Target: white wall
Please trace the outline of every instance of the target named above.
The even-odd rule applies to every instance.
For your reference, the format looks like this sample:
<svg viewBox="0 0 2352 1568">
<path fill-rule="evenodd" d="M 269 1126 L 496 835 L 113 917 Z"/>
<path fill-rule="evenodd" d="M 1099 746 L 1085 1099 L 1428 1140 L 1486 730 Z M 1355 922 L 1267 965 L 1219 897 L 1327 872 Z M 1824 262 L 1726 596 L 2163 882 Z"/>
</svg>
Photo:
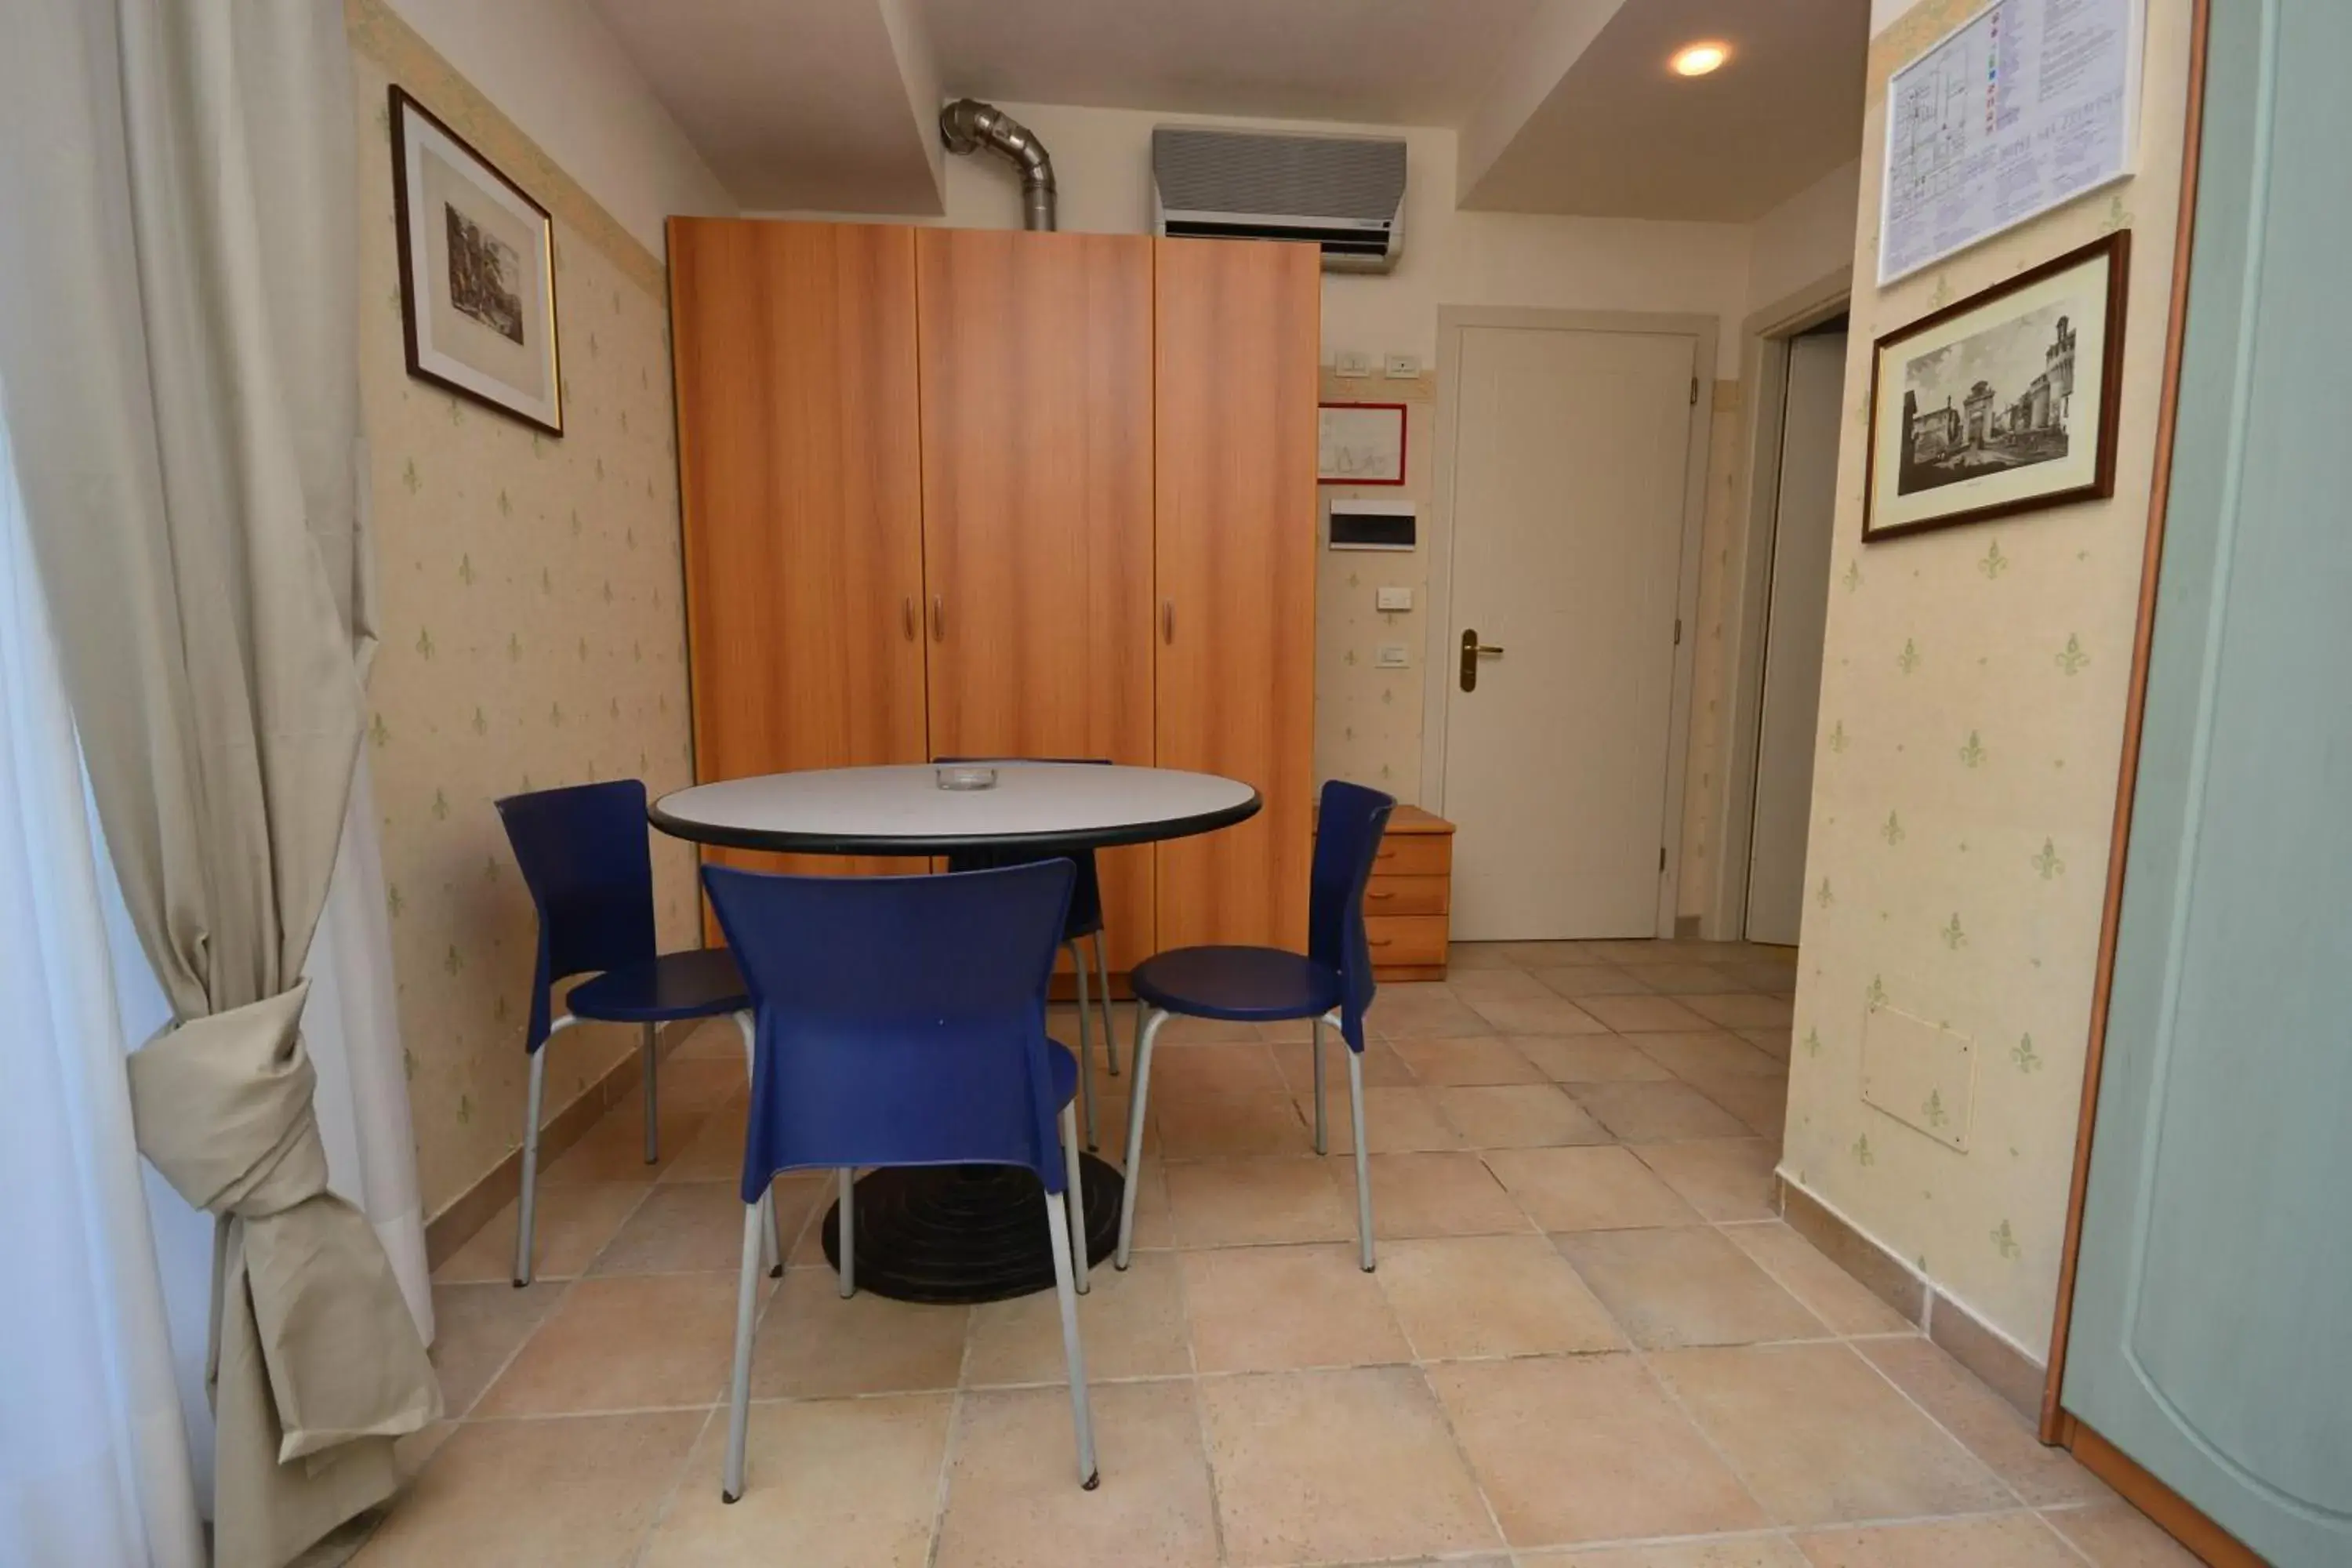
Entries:
<svg viewBox="0 0 2352 1568">
<path fill-rule="evenodd" d="M 663 220 L 671 214 L 732 214 L 737 205 L 687 139 L 589 0 L 388 0 L 394 9 L 657 257 L 664 253 Z"/>
<path fill-rule="evenodd" d="M 1764 215 L 1752 227 L 1747 306 L 1752 311 L 1780 300 L 1852 261 L 1860 175 L 1859 160 L 1847 163 Z"/>
<path fill-rule="evenodd" d="M 1002 106 L 1041 137 L 1055 161 L 1063 229 L 1086 232 L 1146 233 L 1151 225 L 1150 131 L 1159 123 L 1189 123 L 1401 136 L 1409 143 L 1403 256 L 1396 270 L 1384 276 L 1324 275 L 1323 356 L 1343 352 L 1412 353 L 1433 370 L 1439 305 L 1506 305 L 1714 314 L 1722 320 L 1718 374 L 1738 375 L 1737 328 L 1746 310 L 1748 231 L 1745 226 L 1567 217 L 1454 211 L 1455 132 L 1435 129 L 1244 121 L 1068 106 L 1007 103 Z M 1003 160 L 983 156 L 948 159 L 945 224 L 961 226 L 1016 227 L 1022 223 L 1017 175 Z"/>
</svg>

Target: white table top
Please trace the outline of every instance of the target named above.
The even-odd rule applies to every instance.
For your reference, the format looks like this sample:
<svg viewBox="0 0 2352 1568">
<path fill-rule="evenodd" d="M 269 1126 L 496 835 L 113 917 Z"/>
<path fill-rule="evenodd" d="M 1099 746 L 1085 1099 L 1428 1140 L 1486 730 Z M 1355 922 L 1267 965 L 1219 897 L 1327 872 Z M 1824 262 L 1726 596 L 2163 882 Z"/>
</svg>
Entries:
<svg viewBox="0 0 2352 1568">
<path fill-rule="evenodd" d="M 842 854 L 930 854 L 980 847 L 1063 850 L 1168 839 L 1204 832 L 1246 819 L 1260 808 L 1259 796 L 1248 784 L 1215 775 L 1157 768 L 1074 763 L 993 762 L 998 782 L 991 789 L 959 791 L 940 788 L 932 764 L 857 767 L 769 774 L 698 786 L 663 796 L 648 812 L 654 826 L 677 837 L 736 847 Z"/>
</svg>

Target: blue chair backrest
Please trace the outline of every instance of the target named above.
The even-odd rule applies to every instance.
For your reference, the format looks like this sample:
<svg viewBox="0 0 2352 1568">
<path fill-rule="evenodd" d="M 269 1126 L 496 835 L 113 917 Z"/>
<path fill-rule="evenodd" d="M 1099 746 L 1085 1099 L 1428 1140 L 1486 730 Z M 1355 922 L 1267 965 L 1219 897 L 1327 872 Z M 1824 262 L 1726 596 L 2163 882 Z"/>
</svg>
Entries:
<svg viewBox="0 0 2352 1568">
<path fill-rule="evenodd" d="M 1365 893 L 1386 825 L 1396 802 L 1390 795 L 1335 779 L 1325 783 L 1321 794 L 1310 881 L 1309 957 L 1339 972 L 1342 990 L 1342 1033 L 1352 1049 L 1363 1050 L 1362 1018 L 1376 991 L 1363 913 Z"/>
<path fill-rule="evenodd" d="M 775 1173 L 793 1168 L 981 1163 L 1027 1166 L 1055 1194 L 1065 1186 L 1055 1124 L 1059 1107 L 1047 1057 L 1046 992 L 1072 881 L 1070 863 L 1058 859 L 1008 868 L 929 876 L 821 878 L 772 875 L 709 865 L 703 879 L 755 1005 L 756 1044 L 742 1189 L 745 1203 L 754 1202 Z"/>
<path fill-rule="evenodd" d="M 539 952 L 526 1048 L 535 1052 L 549 1033 L 551 984 L 570 975 L 611 970 L 654 958 L 656 943 L 646 790 L 637 780 L 615 781 L 515 795 L 495 802 L 540 921 Z"/>
<path fill-rule="evenodd" d="M 1066 857 L 1076 870 L 1064 935 L 1069 941 L 1102 929 L 1103 916 L 1098 872 L 1093 851 L 1087 848 Z M 982 849 L 956 850 L 947 858 L 950 872 L 1029 863 L 1038 858 L 1034 851 Z M 939 765 L 1031 762 L 1072 765 L 1111 765 L 1108 758 L 1029 758 L 940 755 L 932 760 Z"/>
</svg>

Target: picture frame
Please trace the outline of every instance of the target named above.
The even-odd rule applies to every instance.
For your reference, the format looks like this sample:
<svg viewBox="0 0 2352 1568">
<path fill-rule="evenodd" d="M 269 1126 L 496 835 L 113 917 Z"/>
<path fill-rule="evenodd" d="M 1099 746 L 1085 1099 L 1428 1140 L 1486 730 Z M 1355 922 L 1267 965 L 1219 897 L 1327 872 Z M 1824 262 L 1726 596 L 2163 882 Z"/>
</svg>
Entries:
<svg viewBox="0 0 2352 1568">
<path fill-rule="evenodd" d="M 1318 405 L 1318 484 L 1401 487 L 1405 484 L 1408 405 L 1402 403 L 1325 403 Z"/>
<path fill-rule="evenodd" d="M 1868 542 L 2113 496 L 2131 232 L 2124 228 L 2046 261 L 1876 339 L 1873 346 L 1862 538 Z"/>
<path fill-rule="evenodd" d="M 389 88 L 389 112 L 404 340 L 408 373 L 559 438 L 564 433 L 552 226 L 549 212 L 404 89 L 395 83 Z"/>
</svg>

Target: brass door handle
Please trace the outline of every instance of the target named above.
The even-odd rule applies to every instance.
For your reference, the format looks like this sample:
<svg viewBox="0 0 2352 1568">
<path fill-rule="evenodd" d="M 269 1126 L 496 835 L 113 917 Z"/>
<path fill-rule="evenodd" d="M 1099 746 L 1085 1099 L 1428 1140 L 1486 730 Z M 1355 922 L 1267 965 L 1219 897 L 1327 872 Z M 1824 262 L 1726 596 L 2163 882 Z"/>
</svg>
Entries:
<svg viewBox="0 0 2352 1568">
<path fill-rule="evenodd" d="M 910 595 L 902 598 L 902 626 L 906 640 L 916 640 L 918 636 L 917 618 L 914 597 Z"/>
<path fill-rule="evenodd" d="M 1461 642 L 1459 679 L 1460 689 L 1466 692 L 1475 690 L 1477 660 L 1482 658 L 1500 658 L 1506 651 L 1502 646 L 1480 644 L 1476 628 L 1468 628 L 1462 633 Z"/>
<path fill-rule="evenodd" d="M 1162 604 L 1162 627 L 1163 642 L 1172 645 L 1174 637 L 1174 604 L 1172 598 L 1165 598 Z"/>
<path fill-rule="evenodd" d="M 931 612 L 932 636 L 934 641 L 943 641 L 944 636 L 943 596 L 935 595 L 932 598 Z"/>
</svg>

